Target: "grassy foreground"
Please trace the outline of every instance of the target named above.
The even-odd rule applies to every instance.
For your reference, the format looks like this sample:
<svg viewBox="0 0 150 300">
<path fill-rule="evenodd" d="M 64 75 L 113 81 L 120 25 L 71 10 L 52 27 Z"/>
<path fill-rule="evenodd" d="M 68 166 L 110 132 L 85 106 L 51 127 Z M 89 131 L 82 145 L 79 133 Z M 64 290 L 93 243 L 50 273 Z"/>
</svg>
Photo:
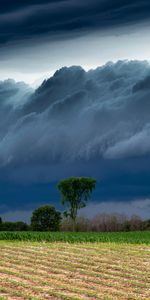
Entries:
<svg viewBox="0 0 150 300">
<path fill-rule="evenodd" d="M 114 243 L 84 243 L 78 244 L 58 243 L 16 242 L 0 241 L 0 299 L 14 300 L 17 299 L 27 299 L 38 300 L 51 299 L 55 300 L 62 299 L 78 300 L 81 299 L 99 299 L 103 300 L 128 299 L 132 300 L 145 299 L 150 299 L 150 247 L 147 245 L 124 244 Z"/>
<path fill-rule="evenodd" d="M 94 242 L 111 242 L 120 243 L 141 244 L 150 244 L 150 231 L 143 231 L 141 232 L 125 232 L 103 233 L 99 233 L 89 232 L 85 233 L 59 232 L 0 232 L 0 240 L 6 240 L 13 241 L 11 240 L 20 241 L 28 241 L 35 242 L 33 241 L 41 242 L 43 241 L 48 242 L 64 242 L 73 243 Z"/>
</svg>

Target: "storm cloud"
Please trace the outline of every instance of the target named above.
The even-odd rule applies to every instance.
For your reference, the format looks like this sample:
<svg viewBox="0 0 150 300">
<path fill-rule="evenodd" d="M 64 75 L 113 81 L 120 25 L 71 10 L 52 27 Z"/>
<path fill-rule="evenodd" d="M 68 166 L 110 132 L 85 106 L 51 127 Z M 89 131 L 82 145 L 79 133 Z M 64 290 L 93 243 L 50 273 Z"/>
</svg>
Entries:
<svg viewBox="0 0 150 300">
<path fill-rule="evenodd" d="M 31 89 L 28 85 L 10 80 L 0 82 L 0 180 L 1 184 L 0 193 L 0 210 L 4 213 L 23 210 L 30 211 L 41 203 L 49 203 L 49 196 L 59 209 L 58 202 L 59 196 L 56 190 L 56 185 L 59 179 L 71 176 L 94 176 L 97 180 L 97 187 L 93 196 L 94 202 L 109 201 L 114 204 L 118 201 L 127 202 L 143 199 L 150 199 L 150 172 L 149 168 L 150 162 L 150 121 L 149 117 L 150 107 L 150 90 L 149 86 L 150 64 L 146 61 L 119 61 L 115 63 L 109 63 L 94 70 L 86 71 L 79 66 L 65 67 L 55 72 L 53 76 L 46 80 L 35 90 Z"/>
<path fill-rule="evenodd" d="M 150 74 L 150 65 L 146 62 L 130 61 L 119 61 L 116 63 L 109 63 L 95 70 L 85 71 L 80 67 L 63 68 L 56 72 L 53 77 L 44 81 L 40 87 L 36 90 L 32 91 L 25 85 L 11 81 L 1 83 L 1 112 L 3 112 L 1 119 L 1 127 L 0 132 L 1 136 L 0 147 L 0 165 L 1 173 L 6 174 L 13 170 L 14 173 L 24 168 L 23 174 L 30 173 L 26 177 L 34 179 L 34 172 L 38 178 L 38 172 L 42 174 L 47 172 L 48 167 L 58 167 L 57 173 L 59 169 L 59 164 L 79 162 L 81 161 L 88 162 L 99 160 L 127 159 L 140 157 L 149 156 L 150 152 L 150 143 L 149 139 L 150 129 L 149 113 L 150 109 L 150 89 L 148 89 L 147 79 Z M 18 94 L 20 98 L 16 100 Z M 28 169 L 34 171 L 29 172 Z"/>
<path fill-rule="evenodd" d="M 94 203 L 108 202 L 128 209 L 132 202 L 150 198 L 150 117 L 150 66 L 149 62 L 150 44 L 149 30 L 150 20 L 150 2 L 146 0 L 89 0 L 85 1 L 75 0 L 7 0 L 1 1 L 0 12 L 0 151 L 0 212 L 7 217 L 11 215 L 17 218 L 17 214 L 28 215 L 35 207 L 50 201 L 59 208 L 59 196 L 56 186 L 60 179 L 71 176 L 91 176 L 97 179 L 97 185 L 93 197 Z M 31 84 L 32 88 L 23 82 Z"/>
<path fill-rule="evenodd" d="M 124 0 L 120 1 L 116 0 L 113 1 L 109 0 L 90 0 L 86 1 L 74 0 L 66 1 L 68 0 L 46 0 L 42 1 L 40 0 L 20 1 L 16 0 L 12 3 L 8 0 L 7 0 L 1 4 L 0 13 L 0 44 L 2 46 L 8 43 L 15 43 L 16 41 L 29 40 L 35 38 L 45 37 L 50 40 L 71 37 L 92 31 L 110 29 L 120 26 L 140 23 L 142 22 L 149 21 L 150 17 L 149 11 L 150 9 L 150 4 L 148 0 L 136 0 L 132 1 Z"/>
</svg>

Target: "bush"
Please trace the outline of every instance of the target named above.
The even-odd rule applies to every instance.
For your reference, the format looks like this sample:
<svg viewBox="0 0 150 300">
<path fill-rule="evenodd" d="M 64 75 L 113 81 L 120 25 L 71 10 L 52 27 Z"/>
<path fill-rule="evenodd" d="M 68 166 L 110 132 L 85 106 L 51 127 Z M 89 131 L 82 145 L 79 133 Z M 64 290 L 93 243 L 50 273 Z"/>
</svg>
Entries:
<svg viewBox="0 0 150 300">
<path fill-rule="evenodd" d="M 33 213 L 31 219 L 31 229 L 34 231 L 59 231 L 60 227 L 61 215 L 61 213 L 57 211 L 56 210 L 54 206 L 53 206 L 48 205 L 37 208 Z"/>
</svg>

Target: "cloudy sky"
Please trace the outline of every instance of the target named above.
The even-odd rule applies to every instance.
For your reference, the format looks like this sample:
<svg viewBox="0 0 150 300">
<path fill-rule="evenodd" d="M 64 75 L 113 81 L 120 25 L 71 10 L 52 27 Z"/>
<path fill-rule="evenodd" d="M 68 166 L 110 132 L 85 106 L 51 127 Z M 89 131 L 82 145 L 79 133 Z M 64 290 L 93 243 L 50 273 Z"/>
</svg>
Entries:
<svg viewBox="0 0 150 300">
<path fill-rule="evenodd" d="M 85 1 L 75 0 L 24 0 L 2 1 L 0 11 L 0 78 L 6 78 L 10 77 L 19 80 L 23 80 L 35 86 L 45 78 L 53 74 L 56 70 L 63 66 L 80 65 L 86 69 L 94 68 L 109 61 L 116 61 L 120 59 L 138 59 L 142 60 L 149 59 L 150 45 L 149 24 L 150 20 L 149 16 L 150 4 L 149 0 L 121 0 L 89 0 Z"/>
<path fill-rule="evenodd" d="M 85 1 L 75 0 L 16 0 L 12 1 L 6 0 L 1 2 L 0 11 L 0 161 L 0 215 L 6 219 L 28 219 L 33 208 L 44 203 L 54 203 L 59 209 L 59 195 L 56 189 L 57 182 L 62 178 L 70 176 L 94 176 L 97 180 L 97 187 L 93 195 L 92 201 L 87 211 L 115 211 L 124 212 L 128 214 L 135 213 L 147 219 L 150 214 L 150 123 L 149 119 L 150 107 L 150 37 L 149 33 L 150 25 L 150 2 L 146 0 L 112 0 L 89 0 Z"/>
</svg>

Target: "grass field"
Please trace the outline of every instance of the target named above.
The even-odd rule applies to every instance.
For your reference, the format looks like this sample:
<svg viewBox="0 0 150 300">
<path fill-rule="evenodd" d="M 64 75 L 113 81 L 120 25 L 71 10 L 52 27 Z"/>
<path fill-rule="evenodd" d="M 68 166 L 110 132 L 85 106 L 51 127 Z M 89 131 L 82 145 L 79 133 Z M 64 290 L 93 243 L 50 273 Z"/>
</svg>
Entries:
<svg viewBox="0 0 150 300">
<path fill-rule="evenodd" d="M 93 242 L 111 242 L 120 243 L 141 244 L 150 244 L 150 231 L 132 232 L 122 232 L 106 233 L 84 232 L 86 233 L 66 232 L 1 232 L 0 230 L 0 240 L 21 241 L 34 241 L 43 242 L 41 241 L 50 242 L 65 242 L 72 243 Z"/>
<path fill-rule="evenodd" d="M 74 300 L 81 299 L 100 299 L 104 300 L 117 299 L 134 299 L 136 300 L 141 299 L 150 300 L 150 249 L 149 245 L 143 244 L 109 243 L 73 243 L 73 244 L 61 242 L 50 243 L 40 242 L 18 242 L 0 241 L 0 299 L 8 299 L 12 300 L 17 299 L 30 299 L 35 300 L 54 299 L 70 299 Z"/>
</svg>

